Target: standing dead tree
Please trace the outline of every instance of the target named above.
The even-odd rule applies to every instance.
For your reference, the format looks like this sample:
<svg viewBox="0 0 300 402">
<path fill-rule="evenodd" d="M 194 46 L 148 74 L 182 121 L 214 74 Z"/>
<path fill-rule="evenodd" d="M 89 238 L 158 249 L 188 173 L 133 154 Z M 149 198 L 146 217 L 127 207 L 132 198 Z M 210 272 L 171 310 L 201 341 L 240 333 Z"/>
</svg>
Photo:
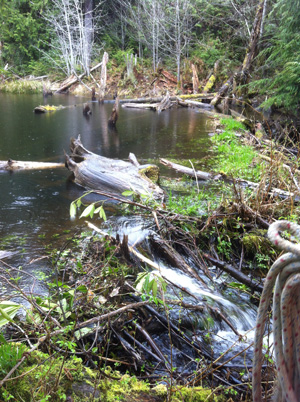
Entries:
<svg viewBox="0 0 300 402">
<path fill-rule="evenodd" d="M 107 52 L 104 52 L 102 60 L 102 65 L 100 77 L 99 97 L 99 102 L 103 102 L 105 93 L 107 77 L 107 65 L 109 57 Z"/>
<path fill-rule="evenodd" d="M 252 67 L 253 67 L 253 62 L 257 54 L 257 50 L 259 41 L 261 36 L 264 19 L 264 12 L 267 0 L 259 0 L 257 6 L 256 13 L 250 38 L 245 57 L 242 65 L 237 73 L 229 78 L 227 82 L 221 87 L 218 93 L 214 98 L 211 103 L 213 106 L 217 106 L 227 94 L 231 91 L 236 94 L 245 96 L 247 94 L 244 86 L 248 83 Z"/>
</svg>

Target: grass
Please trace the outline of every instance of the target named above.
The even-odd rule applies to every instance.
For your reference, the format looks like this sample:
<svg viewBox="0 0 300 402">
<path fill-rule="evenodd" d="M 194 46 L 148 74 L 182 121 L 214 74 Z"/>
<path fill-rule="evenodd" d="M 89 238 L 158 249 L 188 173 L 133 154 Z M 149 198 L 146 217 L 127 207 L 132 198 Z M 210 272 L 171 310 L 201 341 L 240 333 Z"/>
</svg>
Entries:
<svg viewBox="0 0 300 402">
<path fill-rule="evenodd" d="M 258 158 L 258 153 L 253 148 L 253 147 L 242 144 L 238 136 L 238 133 L 245 130 L 245 128 L 243 124 L 231 118 L 227 119 L 221 119 L 221 123 L 225 130 L 220 135 L 215 135 L 212 139 L 217 155 L 213 163 L 218 172 L 237 178 L 254 181 L 260 181 L 262 170 L 260 164 L 256 163 L 256 159 Z"/>
<path fill-rule="evenodd" d="M 13 80 L 15 81 L 4 82 L 6 83 L 0 85 L 0 92 L 14 93 L 18 94 L 33 93 L 41 93 L 43 90 L 43 83 L 42 81 L 30 80 Z"/>
</svg>

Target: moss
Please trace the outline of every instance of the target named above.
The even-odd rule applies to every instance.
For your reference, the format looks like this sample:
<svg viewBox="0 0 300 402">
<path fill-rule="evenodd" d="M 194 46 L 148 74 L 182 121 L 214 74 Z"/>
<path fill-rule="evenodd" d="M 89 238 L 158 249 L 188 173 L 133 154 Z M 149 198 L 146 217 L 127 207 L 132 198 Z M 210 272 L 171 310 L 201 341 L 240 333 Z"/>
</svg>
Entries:
<svg viewBox="0 0 300 402">
<path fill-rule="evenodd" d="M 159 170 L 158 166 L 154 165 L 144 165 L 146 166 L 142 166 L 139 168 L 139 172 L 142 177 L 146 177 L 152 181 L 152 182 L 157 183 L 159 179 Z"/>
<path fill-rule="evenodd" d="M 167 385 L 159 384 L 151 389 L 148 382 L 138 380 L 135 376 L 127 374 L 122 375 L 108 367 L 103 374 L 97 370 L 84 367 L 81 359 L 75 357 L 65 360 L 61 357 L 50 356 L 39 351 L 35 351 L 28 356 L 24 365 L 18 374 L 26 374 L 17 380 L 7 382 L 1 390 L 0 395 L 1 400 L 7 400 L 8 396 L 13 401 L 22 401 L 26 402 L 37 401 L 49 401 L 53 402 L 65 400 L 67 395 L 71 395 L 75 402 L 87 402 L 91 400 L 95 401 L 110 402 L 120 401 L 131 402 L 140 402 L 147 401 L 166 402 L 168 393 Z M 200 387 L 189 388 L 184 387 L 173 388 L 172 398 L 172 402 L 197 402 L 208 401 L 221 402 L 222 398 L 212 394 L 211 390 Z M 119 379 L 113 379 L 114 376 Z"/>
<path fill-rule="evenodd" d="M 51 394 L 51 401 L 61 400 L 60 394 L 61 395 L 65 394 L 74 381 L 81 381 L 83 378 L 83 368 L 81 359 L 74 357 L 65 361 L 64 362 L 63 357 L 54 357 L 39 351 L 35 351 L 26 359 L 24 364 L 19 371 L 19 374 L 26 374 L 17 381 L 10 381 L 5 384 L 5 386 L 0 395 L 3 396 L 3 391 L 9 392 L 17 401 L 25 401 L 40 400 L 46 396 Z M 58 382 L 58 374 L 61 373 L 60 377 Z"/>
<path fill-rule="evenodd" d="M 213 394 L 211 389 L 207 388 L 199 387 L 178 387 L 173 389 L 172 396 L 172 402 L 201 402 L 208 401 L 221 402 L 226 400 L 221 396 L 217 396 Z M 166 385 L 159 384 L 151 390 L 162 398 L 162 400 L 166 401 L 168 391 Z"/>
<path fill-rule="evenodd" d="M 242 239 L 242 242 L 245 248 L 246 253 L 251 255 L 255 254 L 259 251 L 265 254 L 268 254 L 273 247 L 272 248 L 272 243 L 267 239 L 266 235 L 267 231 L 262 229 L 257 229 L 245 234 Z"/>
<path fill-rule="evenodd" d="M 211 76 L 205 86 L 203 90 L 203 92 L 209 92 L 213 87 L 215 83 L 216 79 L 215 75 L 211 75 Z"/>
</svg>

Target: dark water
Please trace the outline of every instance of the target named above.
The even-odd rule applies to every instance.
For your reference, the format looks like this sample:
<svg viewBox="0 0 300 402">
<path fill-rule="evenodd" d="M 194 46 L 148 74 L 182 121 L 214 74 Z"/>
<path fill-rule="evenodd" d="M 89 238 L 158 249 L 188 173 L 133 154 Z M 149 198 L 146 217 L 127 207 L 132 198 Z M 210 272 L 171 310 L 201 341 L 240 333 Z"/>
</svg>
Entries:
<svg viewBox="0 0 300 402">
<path fill-rule="evenodd" d="M 97 103 L 91 104 L 92 114 L 88 119 L 83 116 L 82 105 L 87 99 L 78 97 L 59 95 L 45 99 L 40 95 L 16 95 L 0 94 L 0 160 L 14 159 L 18 160 L 64 162 L 64 150 L 68 151 L 71 137 L 76 137 L 80 134 L 84 146 L 90 150 L 107 157 L 124 159 L 128 157 L 129 152 L 133 152 L 141 163 L 151 160 L 156 162 L 160 158 L 194 159 L 201 160 L 206 154 L 209 144 L 208 133 L 212 130 L 210 120 L 196 110 L 175 109 L 158 114 L 152 111 L 121 108 L 116 131 L 109 130 L 107 123 L 112 107 L 112 102 L 101 105 Z M 37 263 L 27 264 L 34 259 L 40 257 L 44 252 L 44 243 L 55 242 L 56 234 L 62 234 L 64 230 L 72 230 L 81 223 L 77 221 L 72 222 L 69 218 L 69 210 L 70 202 L 82 194 L 82 189 L 71 183 L 68 179 L 70 175 L 68 169 L 63 169 L 17 171 L 12 173 L 0 172 L 0 250 L 18 251 L 15 256 L 7 262 L 22 266 L 33 273 L 47 269 L 47 260 L 41 260 Z M 45 103 L 68 106 L 65 110 L 39 115 L 33 113 L 34 107 Z M 168 171 L 162 167 L 163 174 L 175 174 Z"/>
</svg>

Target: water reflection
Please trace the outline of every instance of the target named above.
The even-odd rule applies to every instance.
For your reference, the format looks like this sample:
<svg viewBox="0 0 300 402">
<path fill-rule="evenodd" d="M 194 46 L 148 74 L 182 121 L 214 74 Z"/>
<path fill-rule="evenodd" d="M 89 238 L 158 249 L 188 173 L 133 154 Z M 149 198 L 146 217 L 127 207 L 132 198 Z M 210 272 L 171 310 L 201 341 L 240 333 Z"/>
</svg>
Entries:
<svg viewBox="0 0 300 402">
<path fill-rule="evenodd" d="M 107 157 L 125 159 L 133 152 L 141 163 L 150 160 L 156 160 L 160 157 L 171 157 L 188 159 L 193 158 L 200 159 L 205 156 L 208 145 L 209 120 L 195 110 L 173 109 L 159 114 L 149 110 L 139 110 L 120 108 L 116 129 L 108 128 L 108 120 L 114 103 L 99 104 L 82 97 L 59 95 L 45 98 L 41 95 L 22 95 L 0 94 L 0 160 L 6 160 L 10 158 L 17 160 L 64 162 L 64 151 L 68 151 L 71 137 L 76 137 L 80 134 L 84 146 L 92 151 Z M 82 194 L 83 190 L 68 181 L 69 171 L 65 169 L 36 171 L 0 172 L 1 191 L 0 228 L 0 250 L 17 251 L 12 260 L 15 265 L 25 265 L 30 261 L 37 258 L 44 252 L 43 247 L 45 242 L 52 242 L 52 236 L 79 225 L 78 221 L 71 222 L 69 218 L 69 203 Z M 33 111 L 36 106 L 47 103 L 66 106 L 64 110 L 44 114 L 34 114 Z M 88 102 L 93 113 L 87 119 L 83 115 L 83 105 Z M 35 264 L 27 268 L 33 271 L 38 268 L 46 269 L 47 261 Z M 44 238 L 44 242 L 39 239 Z"/>
</svg>

